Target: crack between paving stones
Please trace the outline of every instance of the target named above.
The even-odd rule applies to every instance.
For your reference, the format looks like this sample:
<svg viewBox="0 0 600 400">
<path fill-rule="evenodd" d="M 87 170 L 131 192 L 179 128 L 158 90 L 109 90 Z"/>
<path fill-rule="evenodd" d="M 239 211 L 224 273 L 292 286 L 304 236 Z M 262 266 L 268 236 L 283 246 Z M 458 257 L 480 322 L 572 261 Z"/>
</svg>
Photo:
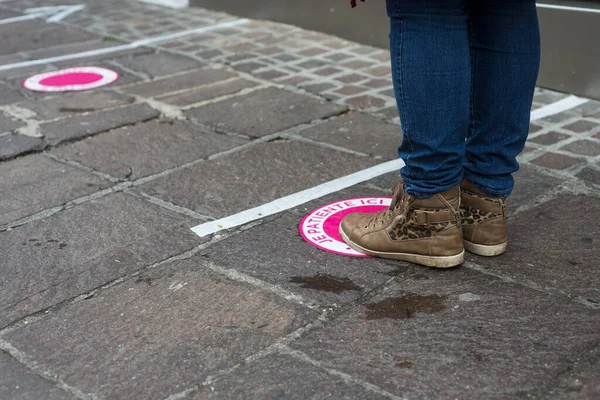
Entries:
<svg viewBox="0 0 600 400">
<path fill-rule="evenodd" d="M 16 155 L 0 161 L 1 162 L 6 162 L 32 154 L 44 153 L 50 150 L 66 145 L 74 143 L 106 133 L 111 132 L 126 127 L 134 126 L 138 124 L 144 123 L 161 118 L 154 116 L 142 119 L 138 121 L 127 123 L 102 131 L 87 135 L 87 134 L 75 137 L 63 139 L 56 142 L 48 142 L 44 136 L 38 137 L 34 137 L 40 139 L 44 142 L 40 148 L 33 149 L 22 152 Z M 57 118 L 49 120 L 34 121 L 34 122 L 38 128 L 42 125 L 59 121 L 66 121 L 73 118 L 94 114 L 102 114 L 100 113 L 126 108 L 135 105 L 145 104 L 156 111 L 160 111 L 147 102 L 137 102 L 111 108 L 107 108 L 93 112 L 80 114 L 76 116 Z M 29 124 L 30 120 L 21 120 Z M 28 137 L 33 137 L 28 135 L 21 135 Z M 65 161 L 66 163 L 70 163 L 72 161 Z"/>
<path fill-rule="evenodd" d="M 167 258 L 129 273 L 98 286 L 85 292 L 61 301 L 43 309 L 27 315 L 0 328 L 0 337 L 10 331 L 23 324 L 29 319 L 38 317 L 45 318 L 50 310 L 55 311 L 60 309 L 80 300 L 87 299 L 94 297 L 103 291 L 133 278 L 148 270 L 157 268 L 168 263 L 190 259 L 199 252 L 211 246 L 236 235 L 246 231 L 265 222 L 271 222 L 281 217 L 277 216 L 258 221 L 252 223 L 241 227 L 237 230 L 215 235 L 208 241 L 183 252 L 167 257 Z M 87 271 L 81 271 L 82 274 Z"/>
<path fill-rule="evenodd" d="M 262 349 L 230 367 L 218 371 L 207 377 L 205 381 L 166 398 L 165 400 L 178 400 L 197 392 L 203 388 L 215 383 L 241 368 L 274 353 L 289 355 L 293 351 L 288 345 L 333 322 L 343 315 L 346 311 L 358 307 L 384 292 L 390 285 L 401 282 L 410 278 L 401 279 L 398 277 L 394 277 L 361 296 L 356 300 L 337 309 L 328 308 L 319 304 L 318 308 L 324 308 L 315 320 L 279 339 Z M 319 362 L 315 361 L 310 364 L 338 377 L 351 379 L 352 383 L 358 384 L 368 390 L 385 396 L 392 399 L 402 399 L 374 385 L 355 378 L 348 374 L 336 370 L 332 368 L 324 367 Z M 262 282 L 258 288 L 264 290 L 263 281 L 251 277 L 252 281 L 242 281 L 253 286 L 254 281 Z M 415 272 L 415 267 L 409 265 L 409 275 Z M 266 290 L 280 296 L 280 291 L 274 292 Z M 215 272 L 220 273 L 220 266 Z M 271 286 L 279 286 L 266 283 Z M 301 360 L 306 362 L 306 358 Z M 291 299 L 283 298 L 288 301 Z"/>
<path fill-rule="evenodd" d="M 556 288 L 548 286 L 544 286 L 532 281 L 526 281 L 514 279 L 506 275 L 487 269 L 483 266 L 470 261 L 463 262 L 464 267 L 482 274 L 495 277 L 505 282 L 514 284 L 534 290 L 554 297 L 565 298 L 573 302 L 591 309 L 600 310 L 600 305 L 591 303 L 586 300 L 586 298 L 578 295 L 573 295 Z"/>
<path fill-rule="evenodd" d="M 78 205 L 102 198 L 113 193 L 121 192 L 125 189 L 131 187 L 131 182 L 123 182 L 108 188 L 74 199 L 70 200 L 63 204 L 46 209 L 36 213 L 2 225 L 0 225 L 0 233 L 9 230 L 37 221 L 46 219 L 58 213 L 72 208 Z"/>
<path fill-rule="evenodd" d="M 305 363 L 321 369 L 331 375 L 341 379 L 345 383 L 358 385 L 371 392 L 395 400 L 402 400 L 406 397 L 400 397 L 364 380 L 357 378 L 352 375 L 327 366 L 322 362 L 313 359 L 305 353 L 291 348 L 287 346 L 282 346 L 280 350 L 281 354 L 286 354 Z"/>
<path fill-rule="evenodd" d="M 12 304 L 9 304 L 0 310 L 0 312 L 5 311 L 22 303 L 37 295 L 44 293 L 69 281 L 73 278 L 89 272 L 89 270 L 85 270 L 77 271 L 78 266 L 73 266 L 73 267 L 66 269 L 61 272 L 61 275 L 66 275 L 68 276 L 64 279 L 25 297 Z M 133 244 L 138 243 L 134 240 L 123 245 L 115 249 L 110 249 L 94 258 L 87 260 L 85 264 L 92 264 L 97 261 L 101 260 L 106 257 L 107 254 L 126 248 Z M 112 282 L 118 280 L 130 274 L 126 274 L 109 281 Z M 32 288 L 35 284 L 24 288 L 21 290 L 26 291 Z M 172 255 L 168 255 L 167 260 L 175 256 Z M 84 293 L 88 293 L 94 289 L 89 289 Z M 142 267 L 143 270 L 150 267 Z M 0 326 L 0 332 L 4 328 Z M 73 274 L 68 274 L 74 271 L 76 272 Z M 100 287 L 106 286 L 103 283 Z M 184 253 L 190 250 L 189 249 L 183 252 Z M 142 269 L 134 271 L 136 272 Z M 45 309 L 53 307 L 51 306 Z M 78 297 L 76 296 L 71 298 Z"/>
<path fill-rule="evenodd" d="M 3 159 L 0 159 L 0 163 L 12 161 L 29 155 L 36 154 L 43 152 L 47 149 L 48 145 L 44 141 L 44 145 L 40 148 L 36 148 L 20 152 L 20 153 L 7 157 Z M 17 134 L 17 135 L 21 136 L 25 135 L 21 135 Z"/>
<path fill-rule="evenodd" d="M 308 308 L 312 310 L 318 310 L 322 308 L 322 305 L 307 299 L 300 295 L 294 293 L 278 285 L 269 283 L 267 282 L 243 273 L 231 268 L 227 268 L 219 266 L 212 262 L 203 260 L 200 264 L 208 269 L 230 279 L 230 280 L 244 283 L 275 295 L 286 300 Z"/>
<path fill-rule="evenodd" d="M 183 252 L 168 257 L 157 262 L 111 280 L 87 291 L 82 294 L 78 294 L 35 312 L 22 317 L 19 319 L 8 324 L 0 329 L 0 337 L 13 330 L 27 323 L 27 321 L 33 318 L 34 320 L 46 318 L 50 311 L 57 311 L 74 303 L 80 300 L 92 298 L 99 294 L 103 291 L 135 277 L 148 270 L 159 267 L 167 263 L 189 259 L 199 252 L 206 248 L 213 241 L 210 241 L 196 246 Z M 56 286 L 67 281 L 67 280 L 52 286 Z M 80 274 L 87 272 L 81 270 Z M 26 298 L 20 301 L 27 300 Z"/>
<path fill-rule="evenodd" d="M 64 159 L 60 157 L 53 153 L 43 152 L 41 155 L 52 160 L 84 171 L 99 177 L 112 183 L 117 184 L 127 182 L 127 180 L 124 180 L 94 169 L 78 162 L 70 160 Z"/>
<path fill-rule="evenodd" d="M 196 220 L 208 222 L 217 220 L 216 218 L 198 213 L 192 210 L 150 195 L 142 191 L 140 193 L 125 188 L 124 192 L 149 202 L 153 204 L 177 213 L 190 217 L 195 218 Z"/>
<path fill-rule="evenodd" d="M 60 379 L 58 374 L 51 373 L 51 370 L 34 360 L 26 354 L 16 348 L 8 342 L 0 338 L 0 350 L 3 351 L 17 362 L 43 379 L 52 383 L 57 387 L 71 394 L 81 400 L 99 400 L 99 398 L 92 394 L 87 394 L 77 388 L 67 384 Z"/>
<path fill-rule="evenodd" d="M 15 228 L 36 221 L 48 218 L 60 212 L 81 204 L 104 197 L 109 194 L 122 192 L 129 188 L 136 187 L 162 177 L 167 176 L 173 173 L 192 166 L 204 161 L 211 160 L 249 148 L 265 142 L 278 135 L 277 134 L 267 136 L 255 141 L 218 153 L 177 166 L 173 168 L 140 178 L 134 181 L 125 181 L 83 165 L 63 159 L 51 153 L 47 153 L 47 157 L 52 159 L 57 162 L 62 163 L 109 180 L 107 177 L 111 177 L 110 182 L 120 182 L 113 186 L 66 202 L 61 205 L 51 207 L 33 214 L 5 224 L 0 225 L 0 232 Z M 189 212 L 194 213 L 191 209 Z"/>
<path fill-rule="evenodd" d="M 160 119 L 160 116 L 152 116 L 133 122 L 127 123 L 99 132 L 92 134 L 69 138 L 59 141 L 55 143 L 49 143 L 48 148 L 52 149 L 57 147 L 75 143 L 86 139 L 95 137 L 99 135 L 109 133 L 114 131 L 120 129 L 127 127 L 132 127 L 141 124 Z M 146 103 L 135 103 L 136 105 L 140 104 L 144 104 L 156 111 L 150 104 Z"/>
</svg>

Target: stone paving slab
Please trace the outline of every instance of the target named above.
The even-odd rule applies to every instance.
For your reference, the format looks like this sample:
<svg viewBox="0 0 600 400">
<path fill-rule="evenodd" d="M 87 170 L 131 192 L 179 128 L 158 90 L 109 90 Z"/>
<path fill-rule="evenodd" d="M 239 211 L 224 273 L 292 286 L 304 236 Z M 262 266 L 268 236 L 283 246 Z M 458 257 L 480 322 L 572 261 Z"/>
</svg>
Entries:
<svg viewBox="0 0 600 400">
<path fill-rule="evenodd" d="M 70 141 L 90 136 L 113 129 L 128 125 L 151 120 L 158 117 L 160 113 L 146 104 L 135 104 L 98 112 L 88 113 L 70 118 L 44 124 L 40 125 L 40 132 L 44 135 L 45 139 L 49 144 L 54 146 L 66 141 Z"/>
<path fill-rule="evenodd" d="M 34 214 L 46 209 L 61 205 L 76 198 L 84 196 L 105 188 L 109 186 L 109 182 L 90 174 L 66 165 L 58 163 L 40 155 L 31 155 L 14 160 L 8 163 L 0 163 L 0 210 L 0 226 Z"/>
<path fill-rule="evenodd" d="M 213 84 L 202 86 L 192 90 L 177 94 L 172 94 L 159 97 L 156 99 L 169 104 L 179 106 L 186 106 L 201 102 L 222 96 L 237 93 L 244 89 L 248 89 L 257 86 L 258 83 L 244 79 L 236 78 L 236 79 L 219 82 Z"/>
<path fill-rule="evenodd" d="M 38 360 L 68 383 L 76 386 L 85 393 L 93 393 L 100 398 L 124 398 L 163 399 L 202 382 L 211 374 L 234 365 L 283 336 L 305 325 L 316 317 L 315 312 L 288 302 L 247 285 L 234 282 L 205 270 L 200 263 L 192 261 L 178 261 L 153 270 L 102 292 L 95 297 L 70 305 L 52 313 L 48 317 L 8 333 L 3 338 L 28 355 Z"/>
<path fill-rule="evenodd" d="M 43 59 L 66 55 L 87 51 L 102 49 L 125 43 L 123 42 L 117 42 L 109 40 L 104 40 L 96 36 L 86 41 L 80 41 L 75 43 L 57 44 L 52 43 L 48 46 L 24 51 L 20 53 L 24 55 L 26 59 L 31 60 Z"/>
<path fill-rule="evenodd" d="M 17 119 L 12 118 L 4 113 L 0 112 L 0 133 L 11 132 L 15 131 L 16 129 L 21 127 L 25 125 L 24 122 L 16 120 Z"/>
<path fill-rule="evenodd" d="M 366 114 L 355 112 L 346 114 L 325 123 L 301 131 L 299 135 L 319 141 L 329 143 L 371 155 L 381 156 L 387 159 L 398 159 L 397 149 L 402 141 L 402 132 L 400 126 L 386 122 Z"/>
<path fill-rule="evenodd" d="M 61 44 L 68 44 L 91 40 L 98 36 L 81 30 L 77 30 L 54 24 L 47 24 L 38 20 L 20 22 L 19 24 L 6 24 L 0 26 L 0 37 L 2 37 L 2 44 L 0 47 L 0 55 L 17 53 L 29 50 L 44 48 L 54 45 Z"/>
<path fill-rule="evenodd" d="M 0 84 L 0 105 L 13 104 L 25 98 L 19 91 L 12 88 L 1 83 Z"/>
<path fill-rule="evenodd" d="M 600 214 L 600 200 L 592 197 L 565 195 L 514 217 L 509 225 L 509 248 L 504 255 L 484 260 L 472 256 L 470 260 L 493 272 L 509 276 L 519 282 L 534 282 L 540 286 L 559 289 L 567 294 L 581 296 L 589 299 L 590 304 L 600 304 L 600 276 L 597 272 L 600 261 L 599 242 L 600 229 L 595 223 L 589 223 L 590 216 Z"/>
<path fill-rule="evenodd" d="M 567 387 L 563 389 L 562 394 L 560 391 L 554 395 L 555 399 L 561 397 L 569 399 L 596 399 L 600 398 L 600 362 L 596 362 L 592 367 L 567 383 Z"/>
<path fill-rule="evenodd" d="M 54 153 L 64 159 L 74 161 L 121 179 L 135 180 L 145 176 L 150 175 L 239 146 L 248 142 L 243 139 L 217 134 L 181 121 L 163 120 L 156 120 L 148 122 L 121 128 L 56 149 Z"/>
<path fill-rule="evenodd" d="M 254 137 L 259 137 L 284 130 L 300 124 L 342 113 L 347 108 L 276 88 L 268 88 L 248 94 L 186 111 L 186 115 L 217 130 L 239 133 Z"/>
<path fill-rule="evenodd" d="M 0 268 L 3 272 L 0 289 L 0 327 L 65 300 L 94 289 L 127 274 L 190 249 L 202 241 L 189 230 L 189 218 L 164 209 L 127 194 L 120 193 L 101 198 L 64 211 L 51 217 L 0 233 L 0 246 L 3 250 L 3 255 L 0 259 Z"/>
<path fill-rule="evenodd" d="M 576 176 L 580 178 L 589 183 L 593 184 L 597 186 L 600 186 L 600 164 L 598 164 L 595 169 L 587 167 L 578 172 Z"/>
<path fill-rule="evenodd" d="M 39 138 L 35 138 L 27 136 L 12 134 L 0 135 L 0 161 L 4 161 L 29 152 L 40 151 L 46 146 L 43 140 Z"/>
<path fill-rule="evenodd" d="M 352 302 L 396 276 L 402 276 L 412 269 L 407 263 L 371 258 L 349 257 L 326 252 L 306 243 L 299 234 L 298 227 L 302 216 L 295 213 L 287 213 L 271 222 L 265 223 L 225 240 L 202 251 L 196 258 L 205 259 L 220 267 L 236 270 L 259 279 L 284 288 L 324 307 L 332 307 L 337 308 Z M 357 190 L 341 194 L 342 198 L 353 198 L 352 193 L 361 192 Z"/>
<path fill-rule="evenodd" d="M 205 65 L 196 60 L 179 55 L 171 54 L 163 52 L 158 52 L 139 55 L 130 55 L 116 59 L 114 61 L 128 68 L 137 72 L 141 72 L 147 75 L 151 78 L 173 74 L 200 68 Z"/>
<path fill-rule="evenodd" d="M 336 399 L 388 399 L 388 397 L 367 390 L 359 385 L 345 382 L 339 377 L 330 375 L 321 369 L 290 357 L 276 354 L 254 362 L 211 384 L 203 387 L 199 392 L 185 398 L 198 400 L 211 399 L 295 399 L 301 400 L 310 399 L 314 400 L 327 398 Z M 301 379 L 289 379 L 292 377 L 301 377 Z"/>
<path fill-rule="evenodd" d="M 550 169 L 557 170 L 564 170 L 568 169 L 572 167 L 583 166 L 585 162 L 585 159 L 578 157 L 573 157 L 568 155 L 557 153 L 547 152 L 531 161 L 531 163 L 536 165 Z"/>
<path fill-rule="evenodd" d="M 103 49 L 124 44 L 124 42 L 108 38 L 103 38 L 95 37 L 92 40 L 74 43 L 54 45 L 33 50 L 26 51 L 22 53 L 30 60 L 44 59 L 49 58 L 83 52 L 94 50 Z M 90 61 L 116 57 L 117 55 L 144 53 L 151 52 L 149 48 L 135 48 L 112 53 L 99 54 L 94 56 L 86 57 L 77 59 L 81 65 L 86 65 Z M 73 61 L 65 60 L 67 61 L 58 61 L 53 65 L 60 66 Z"/>
<path fill-rule="evenodd" d="M 126 73 L 124 69 L 119 69 L 117 64 L 113 64 L 111 61 L 117 57 L 150 54 L 155 50 L 147 47 L 137 47 L 139 48 L 116 51 L 104 54 L 99 54 L 80 58 L 73 60 L 58 61 L 53 64 L 59 69 L 84 65 L 90 65 L 101 66 L 106 65 L 106 68 L 117 70 L 120 74 L 120 79 L 117 83 L 123 84 L 126 83 L 132 83 L 140 79 L 133 79 L 134 75 Z M 118 45 L 113 42 L 113 43 L 110 47 Z M 74 53 L 72 51 L 68 53 Z"/>
<path fill-rule="evenodd" d="M 203 214 L 215 217 L 223 217 L 276 199 L 371 166 L 375 164 L 374 160 L 324 148 L 297 141 L 278 141 L 264 143 L 211 160 L 202 162 L 140 186 L 144 192 Z"/>
<path fill-rule="evenodd" d="M 44 399 L 47 400 L 74 400 L 76 397 L 65 391 L 57 387 L 42 377 L 37 375 L 26 367 L 18 362 L 6 353 L 0 351 L 0 398 L 5 399 L 34 400 Z"/>
<path fill-rule="evenodd" d="M 235 77 L 236 75 L 228 71 L 215 69 L 202 69 L 187 73 L 143 83 L 126 88 L 125 92 L 145 97 L 152 97 L 178 91 L 187 90 L 195 87 L 209 84 L 221 81 Z"/>
<path fill-rule="evenodd" d="M 135 99 L 131 96 L 123 95 L 111 90 L 100 90 L 57 94 L 47 98 L 23 102 L 19 106 L 30 110 L 36 113 L 37 118 L 43 120 L 73 116 L 79 114 L 92 112 L 128 104 L 132 103 Z"/>
<path fill-rule="evenodd" d="M 495 399 L 516 397 L 518 393 L 546 384 L 570 362 L 600 340 L 600 324 L 596 312 L 564 299 L 531 290 L 462 268 L 444 271 L 423 268 L 422 272 L 393 285 L 383 294 L 349 311 L 334 322 L 291 345 L 328 366 L 359 377 L 397 395 L 412 398 L 428 398 Z"/>
<path fill-rule="evenodd" d="M 514 174 L 515 184 L 513 191 L 509 199 L 508 205 L 509 219 L 520 206 L 527 206 L 531 204 L 535 201 L 539 201 L 539 197 L 544 195 L 561 184 L 565 182 L 564 178 L 551 175 L 538 170 L 534 166 L 522 165 L 517 173 Z"/>
</svg>

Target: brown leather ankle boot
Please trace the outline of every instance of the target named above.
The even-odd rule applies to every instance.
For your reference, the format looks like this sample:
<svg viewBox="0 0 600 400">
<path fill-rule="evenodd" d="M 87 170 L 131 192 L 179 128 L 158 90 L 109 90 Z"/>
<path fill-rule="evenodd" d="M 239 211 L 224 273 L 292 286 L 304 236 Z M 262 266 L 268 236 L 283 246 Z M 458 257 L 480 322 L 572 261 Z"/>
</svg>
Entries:
<svg viewBox="0 0 600 400">
<path fill-rule="evenodd" d="M 465 179 L 461 185 L 461 205 L 460 209 L 461 215 L 465 249 L 472 253 L 483 256 L 494 256 L 499 255 L 505 252 L 507 246 L 506 217 L 506 210 L 507 198 L 504 199 L 488 196 L 482 192 L 472 183 Z"/>
<path fill-rule="evenodd" d="M 464 259 L 464 251 L 459 209 L 460 203 L 460 195 L 458 186 L 424 199 L 415 198 L 406 193 L 404 183 L 400 182 L 395 188 L 391 205 L 387 210 L 374 214 L 355 213 L 345 216 L 340 226 L 340 234 L 349 246 L 359 252 L 377 257 L 397 259 L 437 268 L 446 268 L 461 264 Z"/>
</svg>

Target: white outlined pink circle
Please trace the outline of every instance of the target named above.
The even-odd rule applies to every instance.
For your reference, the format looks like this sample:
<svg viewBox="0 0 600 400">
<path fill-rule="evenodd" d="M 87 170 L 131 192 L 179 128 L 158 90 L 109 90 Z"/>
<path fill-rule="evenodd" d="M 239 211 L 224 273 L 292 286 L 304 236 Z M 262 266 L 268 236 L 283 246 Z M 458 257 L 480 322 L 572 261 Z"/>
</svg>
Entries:
<svg viewBox="0 0 600 400">
<path fill-rule="evenodd" d="M 352 249 L 343 241 L 339 233 L 339 226 L 343 217 L 351 213 L 359 212 L 364 213 L 375 213 L 388 208 L 391 202 L 391 198 L 385 197 L 367 197 L 365 198 L 358 198 L 339 201 L 325 205 L 312 211 L 303 218 L 299 226 L 299 233 L 307 242 L 318 248 L 332 253 L 357 257 L 369 257 Z"/>
<path fill-rule="evenodd" d="M 97 88 L 108 85 L 114 82 L 119 78 L 119 74 L 115 71 L 109 69 L 98 67 L 88 67 L 84 66 L 65 69 L 61 70 L 38 74 L 26 79 L 23 83 L 23 87 L 32 91 L 47 92 L 82 91 Z"/>
</svg>

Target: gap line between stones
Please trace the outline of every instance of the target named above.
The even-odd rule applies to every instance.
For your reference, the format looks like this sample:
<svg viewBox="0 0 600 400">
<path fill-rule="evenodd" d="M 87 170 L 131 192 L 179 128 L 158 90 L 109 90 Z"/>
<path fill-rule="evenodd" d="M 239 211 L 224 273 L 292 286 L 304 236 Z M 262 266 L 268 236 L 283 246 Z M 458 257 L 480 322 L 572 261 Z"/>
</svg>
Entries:
<svg viewBox="0 0 600 400">
<path fill-rule="evenodd" d="M 395 400 L 403 400 L 407 398 L 405 397 L 398 396 L 368 382 L 341 371 L 331 368 L 324 363 L 313 359 L 303 352 L 293 349 L 287 346 L 281 346 L 279 351 L 283 354 L 286 354 L 306 363 L 312 365 L 325 371 L 329 374 L 340 378 L 344 383 L 357 385 L 373 393 Z"/>
</svg>

